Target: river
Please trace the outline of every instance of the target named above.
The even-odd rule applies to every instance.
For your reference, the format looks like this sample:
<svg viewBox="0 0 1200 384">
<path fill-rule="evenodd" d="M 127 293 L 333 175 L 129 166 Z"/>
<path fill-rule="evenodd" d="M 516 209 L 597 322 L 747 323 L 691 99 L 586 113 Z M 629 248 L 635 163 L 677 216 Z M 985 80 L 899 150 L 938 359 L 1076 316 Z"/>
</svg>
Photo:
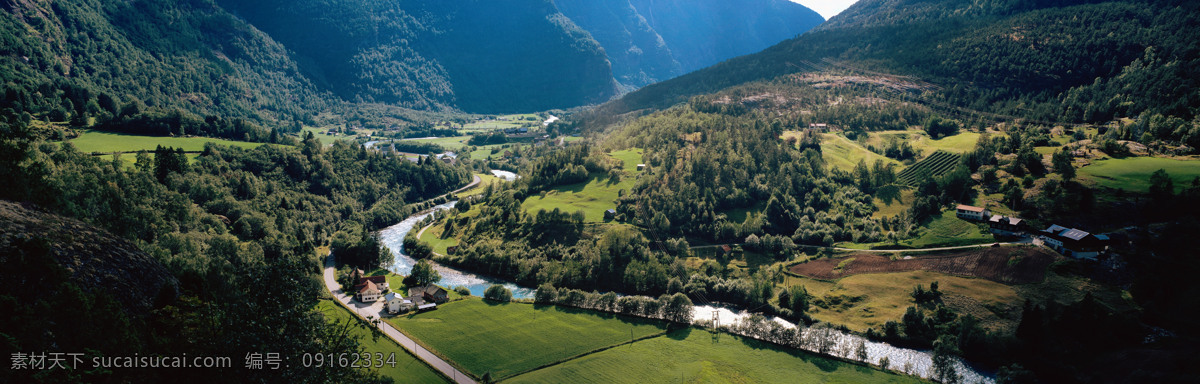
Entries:
<svg viewBox="0 0 1200 384">
<path fill-rule="evenodd" d="M 393 226 L 383 229 L 380 234 L 382 243 L 390 250 L 394 257 L 393 265 L 389 268 L 392 272 L 402 275 L 409 275 L 416 260 L 403 252 L 403 241 L 405 236 L 414 229 L 415 225 L 426 218 L 453 207 L 457 201 L 452 201 L 444 204 L 438 205 L 427 211 L 410 217 Z M 513 292 L 513 298 L 532 298 L 536 290 L 518 286 L 513 283 L 502 280 L 460 271 L 435 263 L 431 262 L 442 278 L 436 283 L 444 287 L 451 288 L 459 286 L 465 286 L 470 290 L 472 295 L 482 297 L 486 289 L 494 284 L 501 284 Z"/>
<path fill-rule="evenodd" d="M 865 362 L 875 365 L 884 355 L 889 359 L 891 369 L 926 378 L 932 374 L 932 356 L 930 352 L 896 347 L 885 343 L 873 342 L 859 336 L 835 331 L 833 336 L 836 340 L 834 350 L 845 347 L 847 351 L 852 351 L 859 341 L 865 341 L 868 358 Z M 381 231 L 381 240 L 394 256 L 394 264 L 388 269 L 398 274 L 409 275 L 416 260 L 403 253 L 403 238 L 420 222 L 426 218 L 453 207 L 458 201 L 451 201 L 410 217 L 399 223 Z M 535 289 L 519 286 L 511 282 L 457 270 L 431 262 L 442 278 L 436 284 L 445 287 L 465 286 L 470 290 L 472 295 L 482 297 L 485 289 L 494 284 L 501 284 L 512 291 L 514 298 L 528 299 L 534 297 Z M 721 325 L 731 325 L 753 315 L 743 310 L 732 310 L 727 308 L 704 305 L 696 305 L 693 311 L 693 321 L 705 324 L 710 324 L 715 310 Z M 964 383 L 994 383 L 994 377 L 979 372 L 958 361 L 956 367 Z M 794 324 L 779 318 L 769 319 L 793 329 Z M 847 353 L 843 358 L 857 360 L 853 353 Z"/>
</svg>

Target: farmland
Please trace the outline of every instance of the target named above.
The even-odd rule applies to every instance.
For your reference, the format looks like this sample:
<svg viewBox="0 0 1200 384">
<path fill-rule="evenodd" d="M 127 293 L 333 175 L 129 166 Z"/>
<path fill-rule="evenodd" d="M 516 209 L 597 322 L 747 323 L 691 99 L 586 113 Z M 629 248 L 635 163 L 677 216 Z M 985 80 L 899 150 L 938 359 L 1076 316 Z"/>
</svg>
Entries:
<svg viewBox="0 0 1200 384">
<path fill-rule="evenodd" d="M 374 353 L 378 352 L 388 356 L 394 354 L 396 363 L 394 367 L 387 364 L 376 370 L 382 375 L 398 382 L 443 383 L 450 381 L 445 378 L 387 337 L 372 337 L 371 330 L 364 326 L 356 326 L 351 333 L 357 337 L 365 352 Z M 360 320 L 356 319 L 349 311 L 330 300 L 321 300 L 316 308 L 329 321 L 342 323 L 348 321 L 352 321 L 356 324 L 362 324 Z"/>
<path fill-rule="evenodd" d="M 851 170 L 861 161 L 871 164 L 878 160 L 882 160 L 884 163 L 897 165 L 898 169 L 904 165 L 895 160 L 875 153 L 868 150 L 857 143 L 846 138 L 840 135 L 832 134 L 821 134 L 821 148 L 822 156 L 830 166 L 849 171 Z"/>
<path fill-rule="evenodd" d="M 897 180 L 904 184 L 915 185 L 921 181 L 922 174 L 931 177 L 936 177 L 950 172 L 957 166 L 960 155 L 955 154 L 943 151 L 937 151 L 927 157 L 897 173 Z"/>
<path fill-rule="evenodd" d="M 1189 186 L 1194 178 L 1200 177 L 1200 160 L 1193 159 L 1185 160 L 1149 157 L 1135 157 L 1131 158 L 1101 160 L 1079 169 L 1079 178 L 1096 184 L 1100 186 L 1134 192 L 1146 192 L 1149 188 L 1149 179 L 1151 174 L 1159 169 L 1165 170 L 1171 177 L 1176 188 Z"/>
<path fill-rule="evenodd" d="M 921 383 L 919 379 L 849 364 L 804 352 L 781 347 L 751 339 L 725 334 L 716 334 L 693 328 L 685 328 L 665 335 L 618 347 L 517 376 L 507 381 L 517 383 L 672 383 L 681 382 L 714 383 L 785 383 L 808 382 L 885 383 Z"/>
<path fill-rule="evenodd" d="M 90 130 L 69 141 L 81 152 L 86 153 L 98 152 L 105 153 L 122 152 L 126 153 L 142 151 L 153 151 L 158 146 L 181 148 L 185 151 L 196 152 L 203 150 L 205 144 L 210 142 L 221 145 L 236 146 L 244 148 L 252 148 L 264 145 L 263 143 L 253 143 L 202 137 L 171 137 L 145 136 Z"/>
<path fill-rule="evenodd" d="M 387 321 L 440 354 L 450 359 L 475 376 L 480 377 L 486 373 L 497 379 L 520 373 L 597 350 L 663 332 L 666 324 L 658 321 L 618 316 L 556 306 L 540 306 L 516 303 L 496 304 L 473 297 L 439 306 L 437 310 L 388 319 Z"/>
<path fill-rule="evenodd" d="M 892 261 L 888 256 L 878 253 L 857 253 L 848 257 L 821 259 L 793 265 L 789 270 L 797 275 L 822 279 L 833 279 L 860 274 L 897 272 L 922 270 L 962 276 L 977 277 L 1008 284 L 1021 284 L 1038 282 L 1043 279 L 1046 268 L 1059 257 L 1043 248 L 1027 247 L 994 247 L 932 255 L 925 255 Z"/>
</svg>

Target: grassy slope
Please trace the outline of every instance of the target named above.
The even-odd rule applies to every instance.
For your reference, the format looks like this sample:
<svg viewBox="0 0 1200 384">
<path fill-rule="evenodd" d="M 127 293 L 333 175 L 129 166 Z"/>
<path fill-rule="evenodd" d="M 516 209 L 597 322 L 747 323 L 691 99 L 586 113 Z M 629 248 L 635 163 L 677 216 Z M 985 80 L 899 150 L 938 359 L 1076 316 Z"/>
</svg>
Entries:
<svg viewBox="0 0 1200 384">
<path fill-rule="evenodd" d="M 889 320 L 900 321 L 906 309 L 914 304 L 910 295 L 913 287 L 919 284 L 927 286 L 933 281 L 939 281 L 939 289 L 947 295 L 964 296 L 975 302 L 996 305 L 1020 305 L 1020 299 L 1013 287 L 983 279 L 960 277 L 925 271 L 911 271 L 894 273 L 854 275 L 831 282 L 789 275 L 783 284 L 804 285 L 808 292 L 816 297 L 828 295 L 865 296 L 863 300 L 851 306 L 842 308 L 834 307 L 827 309 L 813 306 L 809 313 L 817 320 L 846 326 L 852 330 L 860 332 L 872 327 L 879 329 Z M 972 313 L 986 321 L 994 321 L 995 314 L 985 313 Z"/>
<path fill-rule="evenodd" d="M 928 155 L 938 150 L 954 153 L 965 153 L 973 148 L 980 134 L 976 132 L 965 132 L 935 140 L 931 138 L 923 130 L 915 129 L 915 130 L 871 132 L 866 143 L 881 148 L 886 142 L 888 137 L 895 137 L 901 141 L 906 141 L 915 149 L 921 151 L 922 155 Z"/>
<path fill-rule="evenodd" d="M 1164 169 L 1171 177 L 1177 190 L 1181 187 L 1189 186 L 1193 179 L 1200 176 L 1200 160 L 1180 160 L 1164 158 L 1142 157 L 1101 160 L 1078 170 L 1079 178 L 1085 180 L 1093 182 L 1101 186 L 1137 192 L 1147 192 L 1149 187 L 1149 179 L 1151 174 L 1159 169 Z"/>
<path fill-rule="evenodd" d="M 538 306 L 516 303 L 492 304 L 479 299 L 466 299 L 442 305 L 435 311 L 388 319 L 393 324 L 457 363 L 478 377 L 489 371 L 494 379 L 519 373 L 595 350 L 629 341 L 632 333 L 635 338 L 663 332 L 663 322 L 614 316 L 587 311 L 553 306 Z"/>
<path fill-rule="evenodd" d="M 398 383 L 446 383 L 450 381 L 422 362 L 391 340 L 386 337 L 373 338 L 369 329 L 362 327 L 355 329 L 354 334 L 361 337 L 360 342 L 366 352 L 374 353 L 380 352 L 387 356 L 394 354 L 396 363 L 394 367 L 386 365 L 376 370 L 381 374 L 392 379 Z M 330 320 L 340 322 L 353 319 L 353 315 L 344 308 L 328 300 L 321 300 L 318 305 L 318 310 Z"/>
<path fill-rule="evenodd" d="M 455 137 L 448 137 L 428 139 L 423 139 L 411 140 L 415 142 L 433 143 L 441 146 L 451 151 L 457 151 L 462 147 L 467 145 L 466 142 L 472 137 L 468 136 L 459 136 Z"/>
<path fill-rule="evenodd" d="M 555 208 L 568 212 L 583 210 L 586 222 L 602 222 L 605 210 L 615 208 L 619 190 L 623 189 L 627 191 L 633 187 L 637 173 L 636 165 L 641 162 L 641 149 L 618 151 L 609 154 L 613 157 L 624 162 L 624 169 L 629 173 L 619 182 L 613 183 L 604 174 L 594 174 L 585 182 L 553 188 L 543 196 L 537 195 L 528 197 L 521 205 L 528 212 L 536 212 L 540 209 L 551 210 Z"/>
<path fill-rule="evenodd" d="M 865 161 L 868 165 L 872 164 L 877 160 L 882 160 L 886 163 L 896 164 L 896 170 L 902 169 L 903 165 L 897 161 L 875 153 L 871 152 L 857 143 L 850 140 L 840 135 L 832 134 L 821 134 L 822 139 L 821 146 L 823 157 L 830 166 L 849 171 L 853 169 L 860 160 Z"/>
<path fill-rule="evenodd" d="M 568 362 L 518 376 L 508 381 L 516 383 L 672 383 L 680 382 L 707 383 L 920 383 L 919 379 L 888 373 L 860 366 L 846 364 L 804 352 L 786 349 L 755 340 L 724 334 L 714 334 L 699 329 L 687 328 L 666 335 L 582 357 Z"/>
<path fill-rule="evenodd" d="M 871 217 L 878 218 L 895 216 L 909 209 L 914 200 L 914 191 L 911 189 L 902 189 L 899 200 L 894 200 L 886 202 L 882 199 L 876 198 L 872 201 L 878 210 Z"/>
<path fill-rule="evenodd" d="M 69 141 L 80 151 L 85 153 L 96 152 L 135 152 L 143 150 L 152 151 L 159 145 L 166 147 L 181 148 L 186 151 L 202 151 L 205 143 L 211 142 L 223 145 L 236 146 L 246 148 L 252 148 L 264 145 L 263 143 L 253 143 L 202 137 L 165 137 L 132 135 L 100 131 L 90 130 Z"/>
<path fill-rule="evenodd" d="M 430 227 L 423 233 L 421 235 L 419 239 L 429 244 L 433 252 L 445 255 L 448 247 L 457 244 L 457 239 L 454 237 L 440 238 L 444 228 L 442 225 L 438 224 Z"/>
<path fill-rule="evenodd" d="M 976 224 L 957 218 L 952 211 L 946 211 L 940 216 L 936 216 L 923 230 L 920 236 L 910 240 L 899 242 L 902 244 L 917 248 L 964 245 L 984 243 L 994 241 L 993 236 L 989 233 L 980 232 L 979 228 Z"/>
</svg>

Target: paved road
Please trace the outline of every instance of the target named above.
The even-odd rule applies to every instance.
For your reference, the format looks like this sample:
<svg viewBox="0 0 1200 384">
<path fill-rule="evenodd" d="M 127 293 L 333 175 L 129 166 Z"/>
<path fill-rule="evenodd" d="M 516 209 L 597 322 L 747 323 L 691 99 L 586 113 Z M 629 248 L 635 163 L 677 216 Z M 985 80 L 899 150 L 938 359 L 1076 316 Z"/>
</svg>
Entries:
<svg viewBox="0 0 1200 384">
<path fill-rule="evenodd" d="M 439 371 L 459 384 L 477 384 L 477 382 L 442 359 L 418 344 L 386 322 L 380 322 L 379 327 L 383 333 L 435 369 Z M 326 257 L 324 273 L 324 282 L 326 287 L 336 299 L 360 317 L 365 318 L 370 315 L 378 318 L 383 308 L 382 302 L 371 305 L 367 305 L 355 301 L 341 290 L 336 280 L 336 265 L 333 254 Z"/>
<path fill-rule="evenodd" d="M 437 197 L 447 196 L 451 194 L 456 194 L 463 191 L 468 190 L 473 188 L 481 183 L 481 178 L 477 175 L 473 175 L 473 181 L 465 186 L 463 187 L 443 195 Z"/>
</svg>

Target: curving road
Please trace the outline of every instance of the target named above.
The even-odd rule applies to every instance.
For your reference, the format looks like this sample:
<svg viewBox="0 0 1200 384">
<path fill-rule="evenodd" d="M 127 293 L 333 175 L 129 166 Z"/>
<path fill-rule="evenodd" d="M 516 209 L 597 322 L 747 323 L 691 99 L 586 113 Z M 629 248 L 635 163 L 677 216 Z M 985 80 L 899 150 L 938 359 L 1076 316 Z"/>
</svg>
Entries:
<svg viewBox="0 0 1200 384">
<path fill-rule="evenodd" d="M 444 360 L 418 344 L 386 322 L 380 322 L 378 328 L 387 336 L 409 351 L 414 355 L 458 384 L 478 384 L 474 380 L 448 363 Z M 364 319 L 368 316 L 378 317 L 383 306 L 378 304 L 368 306 L 354 301 L 352 297 L 343 292 L 336 280 L 336 266 L 334 255 L 330 254 L 325 260 L 324 279 L 325 286 L 333 296 L 354 314 Z"/>
</svg>

